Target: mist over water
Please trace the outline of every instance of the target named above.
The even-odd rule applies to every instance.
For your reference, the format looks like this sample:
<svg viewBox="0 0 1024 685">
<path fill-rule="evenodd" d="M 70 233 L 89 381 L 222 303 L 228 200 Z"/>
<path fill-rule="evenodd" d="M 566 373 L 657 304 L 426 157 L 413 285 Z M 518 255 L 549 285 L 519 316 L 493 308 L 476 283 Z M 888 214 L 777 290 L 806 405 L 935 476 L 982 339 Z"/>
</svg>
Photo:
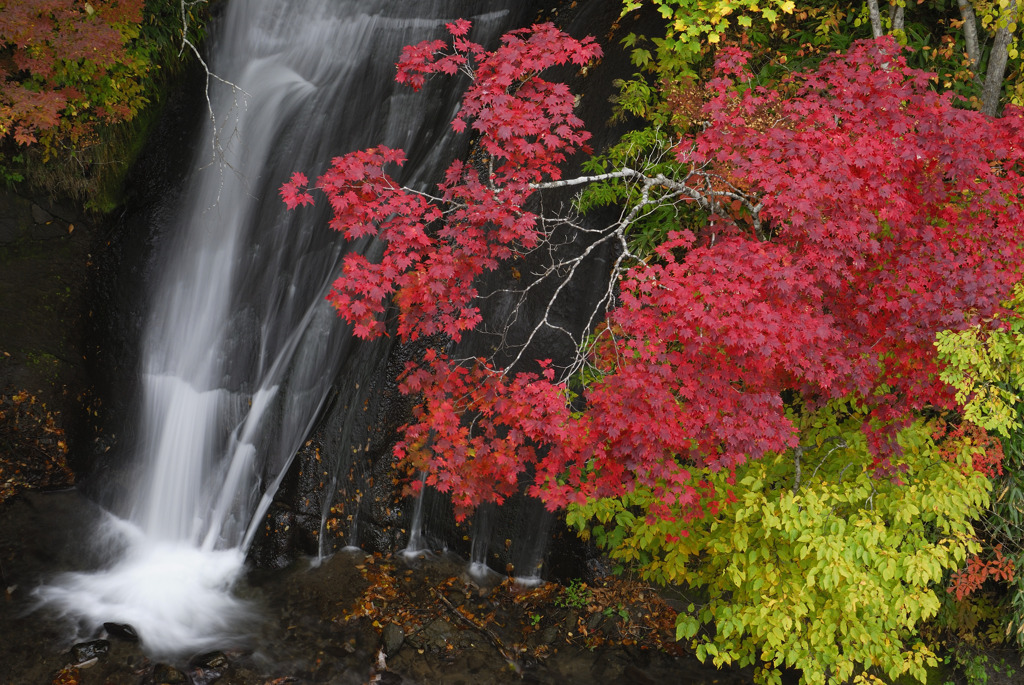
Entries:
<svg viewBox="0 0 1024 685">
<path fill-rule="evenodd" d="M 97 533 L 96 546 L 109 546 L 109 562 L 102 570 L 65 574 L 39 589 L 37 596 L 46 609 L 78 622 L 80 637 L 91 637 L 103 622 L 131 623 L 151 654 L 176 654 L 223 647 L 244 639 L 256 610 L 230 594 L 243 569 L 245 553 L 292 458 L 311 429 L 354 341 L 324 299 L 346 249 L 380 250 L 379 244 L 346 245 L 327 225 L 325 209 L 286 212 L 276 190 L 297 169 L 312 177 L 324 170 L 332 156 L 378 144 L 406 149 L 410 161 L 401 180 L 410 185 L 426 185 L 450 159 L 456 142 L 448 124 L 459 103 L 450 80 L 417 94 L 394 83 L 394 65 L 404 45 L 444 36 L 443 23 L 465 15 L 474 19 L 479 42 L 500 34 L 509 19 L 501 3 L 441 1 L 230 0 L 224 17 L 212 28 L 208 64 L 217 77 L 209 86 L 213 115 L 195 149 L 194 167 L 177 220 L 163 228 L 141 353 L 140 392 L 131 490 Z"/>
</svg>

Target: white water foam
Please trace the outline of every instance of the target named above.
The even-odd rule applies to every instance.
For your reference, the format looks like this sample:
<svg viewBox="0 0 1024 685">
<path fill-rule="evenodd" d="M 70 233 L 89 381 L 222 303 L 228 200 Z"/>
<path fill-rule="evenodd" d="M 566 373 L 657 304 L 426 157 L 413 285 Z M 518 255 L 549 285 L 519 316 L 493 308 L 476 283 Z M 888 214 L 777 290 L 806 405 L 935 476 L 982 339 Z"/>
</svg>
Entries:
<svg viewBox="0 0 1024 685">
<path fill-rule="evenodd" d="M 79 623 L 80 629 L 74 640 L 88 639 L 95 636 L 95 626 L 108 622 L 131 625 L 140 636 L 143 645 L 152 655 L 173 655 L 194 653 L 214 648 L 223 649 L 244 642 L 247 637 L 246 626 L 252 626 L 257 613 L 251 604 L 234 596 L 230 591 L 243 570 L 244 556 L 239 549 L 204 551 L 188 544 L 152 540 L 132 524 L 111 517 L 104 526 L 107 542 L 122 549 L 120 559 L 111 567 L 97 571 L 62 574 L 36 591 L 37 600 L 53 613 Z"/>
</svg>

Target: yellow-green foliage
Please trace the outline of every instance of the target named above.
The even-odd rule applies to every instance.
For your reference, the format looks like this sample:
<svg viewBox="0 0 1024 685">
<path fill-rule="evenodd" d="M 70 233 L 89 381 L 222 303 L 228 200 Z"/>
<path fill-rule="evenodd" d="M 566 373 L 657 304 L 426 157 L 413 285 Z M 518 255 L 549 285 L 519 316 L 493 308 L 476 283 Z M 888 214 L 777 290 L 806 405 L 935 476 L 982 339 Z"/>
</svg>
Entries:
<svg viewBox="0 0 1024 685">
<path fill-rule="evenodd" d="M 1022 427 L 1019 415 L 1020 393 L 1024 385 L 1024 318 L 1024 284 L 1019 284 L 1014 289 L 1013 296 L 1005 305 L 1019 315 L 1006 322 L 1006 328 L 989 327 L 985 330 L 977 326 L 958 332 L 946 331 L 938 334 L 936 344 L 940 357 L 946 366 L 941 379 L 956 389 L 958 402 L 964 405 L 964 418 L 991 431 L 996 431 L 1005 438 Z"/>
<path fill-rule="evenodd" d="M 1023 8 L 1020 3 L 1015 3 L 1015 9 L 1011 4 L 1011 0 L 972 0 L 972 5 L 982 29 L 994 34 L 998 29 L 1007 28 L 1011 34 L 1015 34 Z M 1008 57 L 1012 60 L 1019 58 L 1019 39 L 1014 35 L 1008 47 Z"/>
<path fill-rule="evenodd" d="M 936 344 L 940 359 L 947 365 L 940 377 L 956 389 L 965 418 L 1001 436 L 1006 459 L 1004 465 L 1005 473 L 996 484 L 999 494 L 986 518 L 987 533 L 992 544 L 1000 544 L 1007 557 L 1012 559 L 1018 571 L 1000 609 L 1006 634 L 1024 650 L 1024 575 L 1019 571 L 1024 565 L 1024 454 L 1024 320 L 1024 282 L 1015 287 L 1011 298 L 1003 304 L 1012 312 L 1000 326 L 998 321 L 957 332 L 948 331 L 938 335 Z"/>
<path fill-rule="evenodd" d="M 794 0 L 686 0 L 625 0 L 623 4 L 623 15 L 640 8 L 645 1 L 653 3 L 666 21 L 666 38 L 653 40 L 657 50 L 657 56 L 638 45 L 638 38 L 631 34 L 625 41 L 628 47 L 633 47 L 632 59 L 637 66 L 649 66 L 654 59 L 658 69 L 664 72 L 684 71 L 699 58 L 705 44 L 712 45 L 719 43 L 730 28 L 750 28 L 755 18 L 761 18 L 773 23 L 778 19 L 780 13 L 792 13 L 795 7 Z"/>
<path fill-rule="evenodd" d="M 905 673 L 923 682 L 927 665 L 935 665 L 935 656 L 915 635 L 916 625 L 935 614 L 941 604 L 936 592 L 947 571 L 959 567 L 977 549 L 972 522 L 988 507 L 990 482 L 971 468 L 972 446 L 960 446 L 954 463 L 939 454 L 929 422 L 919 421 L 899 434 L 907 469 L 900 484 L 873 474 L 865 439 L 859 428 L 866 415 L 851 403 L 835 403 L 801 419 L 802 448 L 737 468 L 735 484 L 729 486 L 727 473 L 701 473 L 713 486 L 720 503 L 732 492 L 737 501 L 722 506 L 717 513 L 692 522 L 647 518 L 654 495 L 647 489 L 570 508 L 568 519 L 618 560 L 636 566 L 648 581 L 700 589 L 707 601 L 678 615 L 677 638 L 690 638 L 699 657 L 721 664 L 758 665 L 758 682 L 778 683 L 782 666 L 802 669 L 804 683 L 832 683 L 879 676 L 895 679 Z"/>
</svg>

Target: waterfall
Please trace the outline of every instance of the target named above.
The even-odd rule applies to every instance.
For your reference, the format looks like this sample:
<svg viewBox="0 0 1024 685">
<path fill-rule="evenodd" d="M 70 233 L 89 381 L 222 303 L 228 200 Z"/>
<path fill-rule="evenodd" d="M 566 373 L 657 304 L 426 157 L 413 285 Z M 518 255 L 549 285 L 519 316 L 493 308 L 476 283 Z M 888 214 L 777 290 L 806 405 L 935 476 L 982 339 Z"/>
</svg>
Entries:
<svg viewBox="0 0 1024 685">
<path fill-rule="evenodd" d="M 414 559 L 424 554 L 427 550 L 424 533 L 424 505 L 427 493 L 426 478 L 426 472 L 420 472 L 420 488 L 415 500 L 407 544 L 403 552 L 404 556 L 408 559 Z"/>
<path fill-rule="evenodd" d="M 492 517 L 497 506 L 492 503 L 487 503 L 478 507 L 475 513 L 471 543 L 470 562 L 467 571 L 468 575 L 475 581 L 483 583 L 493 580 L 497 575 L 488 565 L 488 555 L 492 534 Z"/>
<path fill-rule="evenodd" d="M 107 569 L 63 575 L 39 590 L 41 603 L 76 620 L 86 637 L 105 621 L 133 624 L 150 654 L 178 654 L 227 645 L 240 638 L 253 608 L 231 595 L 248 547 L 295 452 L 313 426 L 353 342 L 324 299 L 346 249 L 380 250 L 376 244 L 348 245 L 326 227 L 326 210 L 285 212 L 276 190 L 294 171 L 322 172 L 332 156 L 378 144 L 405 149 L 409 160 L 400 181 L 424 188 L 465 145 L 447 126 L 458 107 L 458 90 L 441 78 L 419 93 L 395 84 L 393 65 L 404 45 L 444 35 L 443 23 L 465 16 L 474 19 L 474 40 L 491 43 L 524 8 L 509 0 L 484 2 L 375 0 L 229 0 L 224 18 L 211 29 L 209 65 L 218 78 L 210 86 L 211 117 L 201 140 L 196 141 L 195 164 L 176 221 L 154 231 L 160 237 L 141 356 L 140 391 L 132 491 L 116 508 L 101 536 L 116 551 Z"/>
<path fill-rule="evenodd" d="M 529 498 L 524 504 L 518 518 L 525 531 L 530 531 L 528 535 L 519 534 L 515 536 L 515 547 L 512 551 L 512 562 L 517 583 L 524 586 L 538 586 L 542 581 L 541 571 L 543 567 L 548 544 L 553 515 L 547 511 L 539 500 Z"/>
</svg>

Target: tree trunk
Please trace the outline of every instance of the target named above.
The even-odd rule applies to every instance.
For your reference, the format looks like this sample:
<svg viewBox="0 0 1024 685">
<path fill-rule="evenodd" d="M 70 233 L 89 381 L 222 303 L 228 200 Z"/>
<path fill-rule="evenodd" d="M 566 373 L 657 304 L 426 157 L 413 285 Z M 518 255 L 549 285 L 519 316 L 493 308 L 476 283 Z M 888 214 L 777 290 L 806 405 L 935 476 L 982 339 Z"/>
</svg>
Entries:
<svg viewBox="0 0 1024 685">
<path fill-rule="evenodd" d="M 891 5 L 889 14 L 892 34 L 898 31 L 903 31 L 905 27 L 905 6 L 898 1 Z"/>
<path fill-rule="evenodd" d="M 1000 18 L 1001 26 L 997 29 L 988 63 L 988 67 L 982 93 L 982 104 L 981 111 L 990 116 L 996 117 L 1008 55 L 1008 47 L 1012 39 L 1017 20 L 1017 5 L 1016 0 L 1010 0 L 1010 4 Z"/>
<path fill-rule="evenodd" d="M 958 4 L 963 21 L 963 28 L 967 54 L 972 64 L 972 69 L 976 79 L 981 80 L 980 67 L 981 54 L 978 37 L 976 16 L 972 6 L 970 0 L 958 0 Z"/>
<path fill-rule="evenodd" d="M 869 13 L 872 29 L 873 37 L 877 39 L 883 35 L 880 12 L 879 7 L 878 0 L 868 0 Z"/>
</svg>

